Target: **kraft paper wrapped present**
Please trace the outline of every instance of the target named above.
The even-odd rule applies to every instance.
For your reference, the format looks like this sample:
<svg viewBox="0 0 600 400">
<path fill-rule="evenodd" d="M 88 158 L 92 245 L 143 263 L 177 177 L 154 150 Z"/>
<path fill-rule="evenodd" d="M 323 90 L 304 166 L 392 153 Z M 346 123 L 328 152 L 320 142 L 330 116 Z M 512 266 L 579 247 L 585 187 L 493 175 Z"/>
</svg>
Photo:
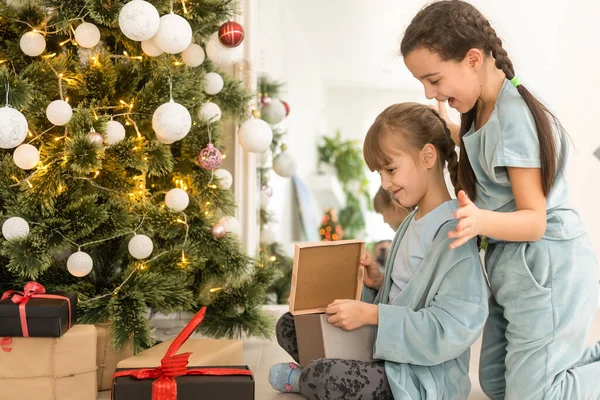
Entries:
<svg viewBox="0 0 600 400">
<path fill-rule="evenodd" d="M 132 356 L 133 356 L 133 351 L 129 343 L 119 352 L 115 351 L 112 345 L 112 336 L 110 332 L 110 323 L 96 324 L 98 338 L 97 343 L 97 369 L 98 391 L 110 390 L 112 386 L 112 376 L 116 369 L 119 362 Z"/>
<path fill-rule="evenodd" d="M 32 399 L 39 400 L 97 400 L 96 352 L 97 340 L 96 329 L 95 325 L 76 325 L 60 338 L 22 338 L 16 337 L 9 340 L 4 338 L 0 352 L 0 400 Z"/>
<path fill-rule="evenodd" d="M 160 344 L 137 355 L 120 362 L 113 378 L 112 399 L 118 400 L 254 400 L 254 378 L 248 367 L 242 365 L 242 342 L 233 340 L 188 339 L 205 316 L 206 309 L 202 308 L 175 339 Z"/>
<path fill-rule="evenodd" d="M 243 364 L 243 342 L 239 340 L 197 339 L 189 339 L 181 346 L 179 353 L 185 353 L 190 352 L 189 365 L 215 365 L 234 366 Z M 161 343 L 136 355 L 118 362 L 117 368 L 121 369 L 136 368 L 149 368 L 161 366 L 161 360 L 175 339 L 172 339 Z"/>
<path fill-rule="evenodd" d="M 337 358 L 362 361 L 371 361 L 376 333 L 376 327 L 369 325 L 353 331 L 345 331 L 328 323 L 325 312 L 327 305 L 338 299 L 349 299 L 360 300 L 363 286 L 364 267 L 359 263 L 365 254 L 365 242 L 357 240 L 302 243 L 296 245 L 293 266 L 290 301 L 290 312 L 294 317 L 300 362 L 303 367 L 314 358 Z"/>
</svg>

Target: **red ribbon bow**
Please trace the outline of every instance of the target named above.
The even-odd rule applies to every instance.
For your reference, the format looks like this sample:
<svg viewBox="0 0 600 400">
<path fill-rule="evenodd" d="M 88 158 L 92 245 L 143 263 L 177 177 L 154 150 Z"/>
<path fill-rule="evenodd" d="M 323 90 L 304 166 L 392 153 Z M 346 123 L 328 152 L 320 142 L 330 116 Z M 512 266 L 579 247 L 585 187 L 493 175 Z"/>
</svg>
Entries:
<svg viewBox="0 0 600 400">
<path fill-rule="evenodd" d="M 191 352 L 174 355 L 187 340 L 204 318 L 206 311 L 206 307 L 203 307 L 192 319 L 175 339 L 172 343 L 161 361 L 161 366 L 156 368 L 119 371 L 113 374 L 113 384 L 115 379 L 119 377 L 130 376 L 136 379 L 156 379 L 152 385 L 152 400 L 177 400 L 177 386 L 175 378 L 179 376 L 190 375 L 201 375 L 222 376 L 243 375 L 252 376 L 252 371 L 245 369 L 221 368 L 200 368 L 186 369 Z M 114 390 L 111 394 L 111 399 L 114 393 Z"/>
<path fill-rule="evenodd" d="M 12 345 L 12 339 L 9 337 L 5 337 L 0 339 L 0 346 L 4 352 L 11 352 L 13 348 L 9 347 Z"/>
<path fill-rule="evenodd" d="M 24 288 L 24 292 L 20 292 L 11 290 L 5 292 L 0 299 L 1 301 L 11 297 L 12 302 L 19 305 L 19 310 L 22 333 L 23 337 L 29 337 L 26 312 L 26 305 L 29 301 L 31 299 L 41 298 L 66 300 L 68 304 L 69 314 L 69 329 L 71 326 L 71 307 L 70 298 L 58 295 L 46 294 L 45 286 L 33 281 L 29 281 Z M 3 350 L 5 347 L 3 344 Z"/>
</svg>

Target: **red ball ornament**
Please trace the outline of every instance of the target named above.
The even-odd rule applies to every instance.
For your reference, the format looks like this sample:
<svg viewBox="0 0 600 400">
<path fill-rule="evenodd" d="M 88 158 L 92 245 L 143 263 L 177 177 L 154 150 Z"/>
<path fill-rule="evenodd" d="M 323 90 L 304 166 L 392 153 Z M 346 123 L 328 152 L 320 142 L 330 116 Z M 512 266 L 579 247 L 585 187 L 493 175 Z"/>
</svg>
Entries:
<svg viewBox="0 0 600 400">
<path fill-rule="evenodd" d="M 230 21 L 225 23 L 219 28 L 218 35 L 220 42 L 224 45 L 228 47 L 235 47 L 239 46 L 242 42 L 244 38 L 244 31 L 242 26 L 238 22 Z"/>
<path fill-rule="evenodd" d="M 286 118 L 288 116 L 290 112 L 290 108 L 289 104 L 285 101 L 281 100 L 281 102 L 283 105 L 285 109 L 285 114 Z"/>
<path fill-rule="evenodd" d="M 205 169 L 209 170 L 213 170 L 218 169 L 221 163 L 222 156 L 220 151 L 214 147 L 213 143 L 209 143 L 206 148 L 201 151 L 199 157 L 199 162 L 201 166 Z"/>
</svg>

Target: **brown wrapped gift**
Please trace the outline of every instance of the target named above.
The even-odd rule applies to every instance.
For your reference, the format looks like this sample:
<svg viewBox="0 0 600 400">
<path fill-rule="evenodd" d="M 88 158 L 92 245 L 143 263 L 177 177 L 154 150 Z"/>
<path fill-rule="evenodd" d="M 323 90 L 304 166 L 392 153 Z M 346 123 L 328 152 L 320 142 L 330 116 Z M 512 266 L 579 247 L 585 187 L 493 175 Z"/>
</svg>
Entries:
<svg viewBox="0 0 600 400">
<path fill-rule="evenodd" d="M 112 386 L 112 376 L 116 369 L 117 363 L 134 355 L 130 344 L 129 343 L 125 345 L 121 352 L 117 353 L 112 346 L 112 336 L 110 333 L 110 323 L 105 323 L 96 325 L 98 338 L 97 343 L 97 361 L 98 373 L 97 371 L 98 387 L 98 391 L 106 390 L 110 390 Z"/>
<path fill-rule="evenodd" d="M 0 400 L 11 400 L 25 398 L 40 400 L 96 400 L 97 394 L 96 371 L 96 352 L 97 340 L 96 327 L 92 325 L 75 325 L 60 338 L 12 338 L 11 351 L 0 351 Z"/>
<path fill-rule="evenodd" d="M 291 285 L 290 312 L 294 317 L 300 365 L 304 366 L 314 358 L 338 358 L 363 361 L 372 361 L 373 347 L 376 335 L 376 326 L 367 326 L 351 331 L 345 331 L 328 323 L 325 313 L 326 306 L 337 299 L 349 299 L 360 300 L 363 286 L 364 269 L 359 262 L 365 253 L 365 242 L 357 240 L 307 243 L 296 244 Z"/>
<path fill-rule="evenodd" d="M 193 366 L 213 365 L 226 366 L 237 366 L 243 364 L 243 344 L 241 340 L 196 339 L 188 339 L 181 347 L 177 354 L 191 352 L 188 365 Z M 117 368 L 124 369 L 157 367 L 161 365 L 161 360 L 174 340 L 170 339 L 142 352 L 137 355 L 121 361 L 117 364 Z"/>
</svg>

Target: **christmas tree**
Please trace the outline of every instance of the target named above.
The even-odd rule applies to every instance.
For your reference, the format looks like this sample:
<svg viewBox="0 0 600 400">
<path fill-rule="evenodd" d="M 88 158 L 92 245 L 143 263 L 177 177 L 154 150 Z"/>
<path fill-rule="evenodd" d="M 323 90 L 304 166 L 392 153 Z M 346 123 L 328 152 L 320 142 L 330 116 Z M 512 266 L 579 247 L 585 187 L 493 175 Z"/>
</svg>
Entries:
<svg viewBox="0 0 600 400">
<path fill-rule="evenodd" d="M 321 226 L 319 231 L 322 241 L 334 241 L 343 240 L 344 232 L 341 225 L 338 222 L 337 213 L 335 209 L 328 209 L 323 217 Z"/>
<path fill-rule="evenodd" d="M 22 288 L 29 279 L 42 283 L 49 292 L 73 290 L 79 292 L 79 323 L 111 322 L 117 349 L 131 340 L 135 352 L 152 345 L 147 309 L 164 313 L 198 310 L 203 305 L 209 308 L 201 328 L 204 334 L 220 337 L 248 335 L 270 336 L 273 321 L 259 310 L 267 288 L 275 278 L 273 262 L 250 259 L 241 249 L 237 235 L 230 173 L 218 168 L 223 156 L 220 115 L 241 122 L 250 114 L 247 105 L 253 94 L 218 68 L 241 60 L 243 31 L 233 20 L 234 12 L 232 0 L 179 1 L 57 0 L 35 1 L 19 6 L 0 0 L 0 98 L 6 103 L 0 105 L 0 221 L 4 235 L 0 239 L 0 291 Z"/>
</svg>

